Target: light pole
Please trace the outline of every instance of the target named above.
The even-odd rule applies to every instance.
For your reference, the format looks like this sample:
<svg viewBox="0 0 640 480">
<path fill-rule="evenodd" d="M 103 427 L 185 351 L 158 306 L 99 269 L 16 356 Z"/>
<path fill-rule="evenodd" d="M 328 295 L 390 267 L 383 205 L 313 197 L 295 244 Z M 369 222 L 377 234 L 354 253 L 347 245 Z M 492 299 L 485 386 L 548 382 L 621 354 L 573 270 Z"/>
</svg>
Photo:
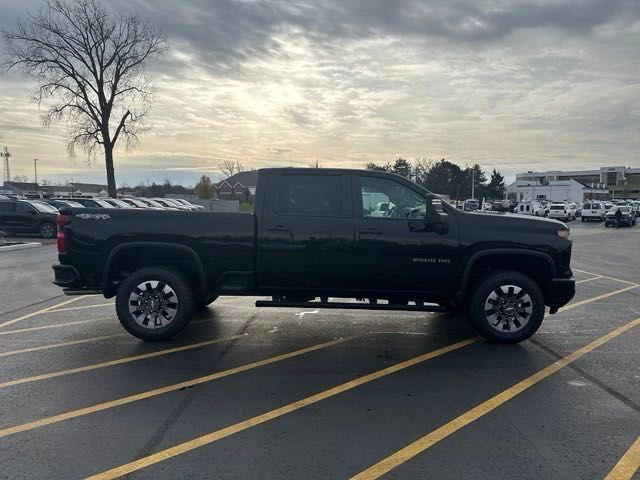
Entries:
<svg viewBox="0 0 640 480">
<path fill-rule="evenodd" d="M 472 184 L 471 199 L 475 199 L 474 193 L 475 189 L 475 170 L 472 170 Z"/>
<path fill-rule="evenodd" d="M 38 194 L 38 187 L 37 168 L 37 162 L 40 160 L 36 158 L 34 158 L 34 167 L 35 185 L 35 190 L 36 196 L 40 196 Z"/>
</svg>

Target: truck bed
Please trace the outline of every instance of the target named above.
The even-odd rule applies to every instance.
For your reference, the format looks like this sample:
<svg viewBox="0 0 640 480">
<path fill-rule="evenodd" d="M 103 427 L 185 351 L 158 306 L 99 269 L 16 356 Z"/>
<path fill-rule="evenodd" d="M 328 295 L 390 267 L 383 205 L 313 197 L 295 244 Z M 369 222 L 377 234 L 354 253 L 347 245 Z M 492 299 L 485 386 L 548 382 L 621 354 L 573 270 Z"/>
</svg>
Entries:
<svg viewBox="0 0 640 480">
<path fill-rule="evenodd" d="M 117 257 L 133 250 L 128 261 L 133 262 L 154 252 L 163 252 L 162 244 L 177 245 L 190 255 L 195 254 L 200 261 L 208 281 L 218 282 L 221 273 L 231 271 L 244 272 L 245 276 L 253 275 L 255 267 L 255 250 L 256 218 L 251 214 L 113 209 L 64 209 L 59 213 L 72 216 L 69 224 L 65 226 L 65 253 L 59 253 L 60 265 L 73 265 L 80 276 L 80 283 L 86 288 L 99 288 L 109 293 L 109 285 L 104 285 L 106 272 Z M 173 256 L 166 251 L 164 255 Z M 169 263 L 173 258 L 166 258 Z"/>
</svg>

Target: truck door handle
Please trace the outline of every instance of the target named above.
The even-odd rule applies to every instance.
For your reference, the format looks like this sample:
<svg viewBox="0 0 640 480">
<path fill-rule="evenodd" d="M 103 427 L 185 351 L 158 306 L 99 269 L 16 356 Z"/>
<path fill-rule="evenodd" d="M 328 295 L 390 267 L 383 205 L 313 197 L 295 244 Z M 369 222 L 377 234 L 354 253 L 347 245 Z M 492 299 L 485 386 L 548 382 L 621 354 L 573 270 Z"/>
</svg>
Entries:
<svg viewBox="0 0 640 480">
<path fill-rule="evenodd" d="M 287 226 L 283 225 L 276 225 L 267 229 L 270 232 L 289 232 L 289 230 Z"/>
<path fill-rule="evenodd" d="M 381 230 L 377 228 L 367 228 L 359 230 L 360 235 L 381 235 L 383 234 L 382 230 Z"/>
</svg>

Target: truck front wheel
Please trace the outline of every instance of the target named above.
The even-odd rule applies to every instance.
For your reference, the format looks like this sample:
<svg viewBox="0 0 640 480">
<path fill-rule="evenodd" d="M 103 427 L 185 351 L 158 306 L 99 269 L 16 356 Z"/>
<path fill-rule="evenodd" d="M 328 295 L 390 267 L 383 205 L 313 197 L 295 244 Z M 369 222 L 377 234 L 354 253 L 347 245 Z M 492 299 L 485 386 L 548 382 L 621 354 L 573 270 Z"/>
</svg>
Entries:
<svg viewBox="0 0 640 480">
<path fill-rule="evenodd" d="M 151 267 L 141 269 L 136 271 L 126 278 L 119 288 L 116 299 L 116 309 L 119 320 L 125 329 L 133 335 L 146 341 L 158 341 L 170 339 L 184 329 L 191 319 L 196 307 L 196 301 L 189 283 L 180 273 L 164 268 Z"/>
<path fill-rule="evenodd" d="M 470 321 L 477 332 L 489 341 L 499 343 L 518 343 L 531 337 L 538 329 L 544 317 L 544 297 L 538 285 L 530 278 L 518 272 L 512 271 L 501 271 L 486 275 L 476 285 L 468 306 Z"/>
</svg>

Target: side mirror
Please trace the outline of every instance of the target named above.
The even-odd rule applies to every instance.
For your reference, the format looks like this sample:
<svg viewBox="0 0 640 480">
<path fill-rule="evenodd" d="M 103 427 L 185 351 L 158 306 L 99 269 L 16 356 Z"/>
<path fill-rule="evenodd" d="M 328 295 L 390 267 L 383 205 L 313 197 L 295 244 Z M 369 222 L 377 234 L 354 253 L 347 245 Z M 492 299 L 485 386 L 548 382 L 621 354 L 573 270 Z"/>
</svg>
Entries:
<svg viewBox="0 0 640 480">
<path fill-rule="evenodd" d="M 429 229 L 439 234 L 443 234 L 448 232 L 448 214 L 444 211 L 441 200 L 438 198 L 431 198 L 431 204 L 430 215 L 425 221 Z"/>
</svg>

